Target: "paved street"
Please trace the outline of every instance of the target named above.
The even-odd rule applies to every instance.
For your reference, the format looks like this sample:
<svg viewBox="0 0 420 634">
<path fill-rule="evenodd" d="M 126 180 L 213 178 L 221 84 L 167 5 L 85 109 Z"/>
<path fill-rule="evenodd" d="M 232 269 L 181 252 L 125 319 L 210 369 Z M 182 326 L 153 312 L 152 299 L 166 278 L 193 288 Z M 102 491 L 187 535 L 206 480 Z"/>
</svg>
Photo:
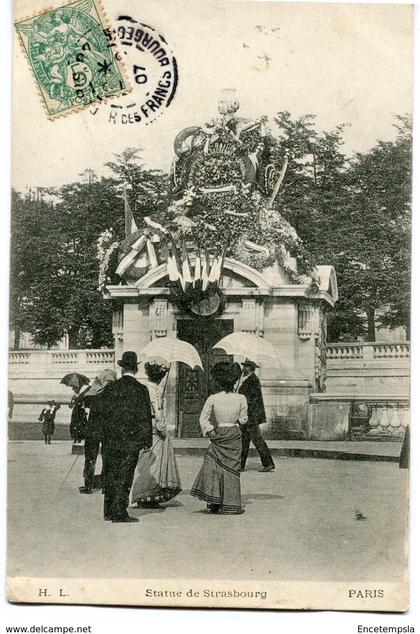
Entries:
<svg viewBox="0 0 420 634">
<path fill-rule="evenodd" d="M 213 516 L 203 512 L 204 505 L 189 495 L 189 489 L 201 464 L 200 456 L 180 455 L 178 460 L 184 491 L 161 511 L 131 510 L 132 514 L 141 518 L 139 524 L 113 524 L 102 520 L 102 496 L 99 491 L 87 497 L 79 494 L 78 487 L 82 482 L 83 457 L 79 455 L 75 466 L 63 486 L 59 488 L 75 459 L 69 442 L 56 442 L 49 446 L 37 441 L 10 442 L 9 449 L 9 576 L 70 577 L 160 578 L 164 577 L 330 581 L 362 580 L 371 581 L 400 581 L 404 558 L 407 472 L 394 463 L 290 457 L 276 457 L 277 468 L 274 473 L 263 474 L 257 473 L 258 461 L 253 458 L 241 479 L 245 513 L 241 516 Z M 357 522 L 355 511 L 362 512 L 367 519 Z"/>
</svg>

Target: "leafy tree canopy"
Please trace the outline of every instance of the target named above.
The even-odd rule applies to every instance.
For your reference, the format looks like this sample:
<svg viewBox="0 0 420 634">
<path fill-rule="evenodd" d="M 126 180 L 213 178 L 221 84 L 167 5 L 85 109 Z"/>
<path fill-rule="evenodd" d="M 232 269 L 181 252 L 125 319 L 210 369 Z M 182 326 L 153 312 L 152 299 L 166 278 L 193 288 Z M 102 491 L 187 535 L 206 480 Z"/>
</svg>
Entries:
<svg viewBox="0 0 420 634">
<path fill-rule="evenodd" d="M 80 175 L 79 181 L 46 193 L 55 199 L 54 204 L 42 198 L 13 193 L 12 220 L 11 291 L 11 328 L 15 330 L 15 344 L 17 346 L 20 332 L 30 332 L 36 344 L 48 347 L 55 345 L 64 335 L 68 333 L 70 347 L 75 348 L 112 346 L 112 303 L 104 300 L 98 289 L 97 239 L 104 230 L 112 228 L 116 238 L 122 240 L 124 236 L 124 219 L 123 178 L 136 187 L 130 193 L 136 192 L 137 198 L 132 202 L 138 217 L 163 204 L 167 177 L 158 171 L 146 171 L 139 163 L 138 151 L 128 150 L 109 165 L 116 176 L 109 178 L 100 178 L 90 169 Z"/>
<path fill-rule="evenodd" d="M 277 201 L 278 208 L 296 229 L 304 244 L 318 264 L 332 264 L 337 272 L 340 298 L 329 317 L 329 339 L 363 337 L 375 339 L 375 324 L 392 328 L 402 326 L 409 332 L 410 289 L 411 144 L 412 140 L 410 121 L 407 117 L 396 117 L 397 136 L 394 141 L 384 142 L 380 141 L 368 152 L 349 159 L 342 152 L 344 125 L 339 126 L 331 132 L 316 133 L 312 114 L 293 120 L 288 112 L 282 112 L 276 118 L 279 134 L 278 152 L 282 154 L 287 146 L 293 155 L 285 181 L 285 186 Z"/>
</svg>

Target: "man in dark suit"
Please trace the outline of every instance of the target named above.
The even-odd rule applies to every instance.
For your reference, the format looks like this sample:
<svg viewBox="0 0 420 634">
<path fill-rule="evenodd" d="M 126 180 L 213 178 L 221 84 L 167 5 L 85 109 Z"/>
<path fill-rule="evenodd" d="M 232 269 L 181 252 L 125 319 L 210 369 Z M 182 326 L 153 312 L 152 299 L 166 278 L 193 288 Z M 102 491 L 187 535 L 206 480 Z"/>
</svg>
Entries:
<svg viewBox="0 0 420 634">
<path fill-rule="evenodd" d="M 150 399 L 148 389 L 134 378 L 138 368 L 137 356 L 135 352 L 128 351 L 123 353 L 122 358 L 118 363 L 122 369 L 122 378 L 107 385 L 103 393 L 107 414 L 104 418 L 103 433 L 103 441 L 105 446 L 106 460 L 104 494 L 104 519 L 114 522 L 137 522 L 138 518 L 129 516 L 127 510 L 129 502 L 129 495 L 140 450 L 150 448 L 152 444 L 152 419 Z"/>
<path fill-rule="evenodd" d="M 102 444 L 104 420 L 106 421 L 107 413 L 103 406 L 106 405 L 106 396 L 104 397 L 104 390 L 109 383 L 117 380 L 117 373 L 112 369 L 104 369 L 95 379 L 93 383 L 85 393 L 84 400 L 84 406 L 89 409 L 89 416 L 87 422 L 86 434 L 84 447 L 85 463 L 83 472 L 84 482 L 84 486 L 79 487 L 79 492 L 83 494 L 89 494 L 93 493 L 95 481 L 95 469 L 100 447 L 101 446 L 102 465 L 101 478 L 101 486 L 104 490 L 105 465 L 106 459 L 104 445 Z"/>
<path fill-rule="evenodd" d="M 246 461 L 249 453 L 251 439 L 254 444 L 260 456 L 262 467 L 259 471 L 264 472 L 274 471 L 275 467 L 273 460 L 268 447 L 261 434 L 259 425 L 266 422 L 266 417 L 260 382 L 254 371 L 258 367 L 256 363 L 247 359 L 243 364 L 242 380 L 238 392 L 246 397 L 248 408 L 248 420 L 247 424 L 241 426 L 242 438 L 241 471 L 245 470 Z"/>
</svg>

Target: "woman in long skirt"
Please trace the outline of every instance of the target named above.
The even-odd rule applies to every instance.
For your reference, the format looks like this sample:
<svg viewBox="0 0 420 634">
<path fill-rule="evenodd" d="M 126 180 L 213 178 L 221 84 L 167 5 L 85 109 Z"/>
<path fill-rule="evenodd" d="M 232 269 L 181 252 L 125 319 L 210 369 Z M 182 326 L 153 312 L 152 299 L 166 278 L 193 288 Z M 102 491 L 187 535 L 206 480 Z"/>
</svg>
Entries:
<svg viewBox="0 0 420 634">
<path fill-rule="evenodd" d="M 239 514 L 243 513 L 241 501 L 240 478 L 241 458 L 241 433 L 239 425 L 247 423 L 247 402 L 245 396 L 234 393 L 234 385 L 237 378 L 234 365 L 226 362 L 222 362 L 215 365 L 211 372 L 218 392 L 208 398 L 204 405 L 200 418 L 200 425 L 204 436 L 210 438 L 210 444 L 207 450 L 202 467 L 190 491 L 191 495 L 206 502 L 208 510 L 212 513 L 227 514 Z"/>
<path fill-rule="evenodd" d="M 145 363 L 145 369 L 148 379 L 146 385 L 149 391 L 152 409 L 153 440 L 151 450 L 141 450 L 137 467 L 137 475 L 132 488 L 131 497 L 132 503 L 140 507 L 159 508 L 161 502 L 167 502 L 176 496 L 181 490 L 181 484 L 173 447 L 167 432 L 165 413 L 165 405 L 162 393 L 161 383 L 167 372 L 167 368 L 155 363 Z"/>
<path fill-rule="evenodd" d="M 86 437 L 87 418 L 84 403 L 84 397 L 89 385 L 85 385 L 81 388 L 72 387 L 74 394 L 70 402 L 69 406 L 72 410 L 69 431 L 70 429 L 70 436 L 75 444 L 81 443 Z"/>
</svg>

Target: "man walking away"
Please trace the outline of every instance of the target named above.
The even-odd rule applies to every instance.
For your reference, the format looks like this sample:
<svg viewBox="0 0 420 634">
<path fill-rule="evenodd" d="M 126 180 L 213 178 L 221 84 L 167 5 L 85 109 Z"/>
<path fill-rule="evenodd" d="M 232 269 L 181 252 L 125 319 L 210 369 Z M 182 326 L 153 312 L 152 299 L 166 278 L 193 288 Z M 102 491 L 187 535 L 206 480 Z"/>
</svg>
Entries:
<svg viewBox="0 0 420 634">
<path fill-rule="evenodd" d="M 106 369 L 97 376 L 94 381 L 92 386 L 86 391 L 84 401 L 85 406 L 89 408 L 89 412 L 84 449 L 85 457 L 85 462 L 83 474 L 84 480 L 84 486 L 79 487 L 79 492 L 83 494 L 91 494 L 94 488 L 95 468 L 101 442 L 103 436 L 104 412 L 104 404 L 103 395 L 106 385 L 117 380 L 116 372 L 112 369 Z M 105 472 L 105 452 L 103 444 L 101 448 L 102 460 L 101 484 L 103 488 L 103 480 Z"/>
<path fill-rule="evenodd" d="M 268 472 L 276 469 L 268 447 L 262 436 L 259 425 L 266 422 L 266 417 L 260 382 L 254 371 L 258 367 L 256 363 L 248 359 L 242 364 L 243 368 L 242 375 L 243 379 L 238 391 L 246 397 L 248 408 L 248 423 L 241 426 L 242 440 L 241 470 L 244 471 L 248 455 L 251 439 L 254 444 L 260 456 L 262 467 L 258 470 L 261 472 Z"/>
<path fill-rule="evenodd" d="M 104 406 L 103 442 L 105 446 L 106 463 L 105 474 L 104 519 L 114 522 L 138 522 L 139 520 L 128 515 L 129 495 L 140 450 L 150 448 L 152 443 L 152 420 L 150 398 L 147 388 L 136 380 L 135 375 L 138 369 L 137 357 L 136 352 L 128 351 L 123 353 L 122 358 L 118 363 L 122 369 L 122 378 L 115 382 L 107 385 L 103 392 Z"/>
</svg>

